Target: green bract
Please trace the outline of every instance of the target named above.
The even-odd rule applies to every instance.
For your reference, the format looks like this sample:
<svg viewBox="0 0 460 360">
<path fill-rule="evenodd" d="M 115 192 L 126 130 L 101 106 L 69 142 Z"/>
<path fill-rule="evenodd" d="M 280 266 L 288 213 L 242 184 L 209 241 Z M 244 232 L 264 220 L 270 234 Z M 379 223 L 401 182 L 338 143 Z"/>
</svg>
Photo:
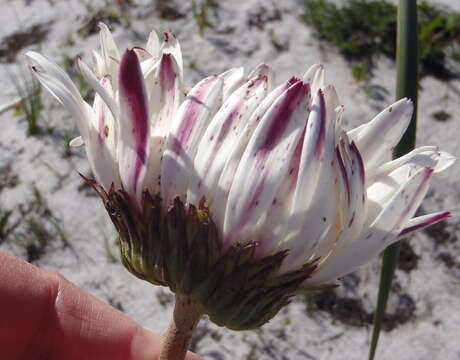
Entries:
<svg viewBox="0 0 460 360">
<path fill-rule="evenodd" d="M 119 234 L 120 257 L 125 267 L 134 275 L 155 285 L 167 286 L 174 292 L 189 296 L 194 300 L 199 311 L 209 316 L 214 323 L 235 330 L 244 330 L 258 328 L 275 316 L 282 307 L 289 303 L 291 297 L 301 291 L 300 286 L 310 275 L 316 267 L 316 261 L 312 261 L 302 266 L 298 270 L 280 274 L 279 269 L 287 254 L 286 249 L 260 259 L 255 258 L 256 243 L 235 244 L 224 252 L 216 227 L 207 209 L 183 203 L 177 198 L 167 212 L 162 209 L 160 196 L 151 196 L 147 191 L 143 193 L 141 213 L 135 206 L 123 190 L 111 190 L 107 192 L 97 184 L 87 180 L 100 196 Z"/>
</svg>

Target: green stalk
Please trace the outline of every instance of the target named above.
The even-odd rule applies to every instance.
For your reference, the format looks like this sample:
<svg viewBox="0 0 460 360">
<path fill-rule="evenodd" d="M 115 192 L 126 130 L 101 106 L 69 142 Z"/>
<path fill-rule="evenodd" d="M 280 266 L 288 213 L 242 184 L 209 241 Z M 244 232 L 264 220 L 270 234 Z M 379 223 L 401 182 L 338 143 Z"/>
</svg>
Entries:
<svg viewBox="0 0 460 360">
<path fill-rule="evenodd" d="M 409 152 L 415 147 L 416 133 L 417 103 L 418 74 L 417 35 L 417 0 L 400 0 L 398 9 L 397 48 L 396 56 L 397 66 L 397 77 L 396 100 L 405 97 L 409 98 L 413 101 L 414 109 L 410 125 L 400 141 L 393 151 L 393 158 L 397 158 Z M 393 277 L 398 260 L 400 248 L 399 242 L 388 247 L 383 253 L 380 280 L 379 291 L 376 310 L 374 314 L 373 325 L 373 331 L 370 348 L 369 356 L 369 360 L 373 360 L 376 352 L 379 336 Z"/>
</svg>

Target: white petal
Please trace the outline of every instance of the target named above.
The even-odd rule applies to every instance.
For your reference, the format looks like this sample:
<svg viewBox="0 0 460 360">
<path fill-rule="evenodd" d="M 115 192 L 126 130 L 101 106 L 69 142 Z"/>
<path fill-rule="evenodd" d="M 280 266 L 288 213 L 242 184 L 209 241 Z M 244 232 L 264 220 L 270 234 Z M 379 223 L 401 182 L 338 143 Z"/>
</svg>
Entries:
<svg viewBox="0 0 460 360">
<path fill-rule="evenodd" d="M 152 87 L 155 82 L 156 79 L 155 79 L 154 75 L 160 63 L 159 59 L 151 57 L 141 62 L 141 67 L 142 73 L 147 84 L 151 85 Z M 151 84 L 149 84 L 149 81 L 151 81 Z"/>
<path fill-rule="evenodd" d="M 233 68 L 228 70 L 221 74 L 224 80 L 223 93 L 223 99 L 224 101 L 238 88 L 248 79 L 244 79 L 244 69 L 241 67 L 237 68 Z"/>
<path fill-rule="evenodd" d="M 80 147 L 84 145 L 85 144 L 83 138 L 80 136 L 78 136 L 71 140 L 70 139 L 69 146 L 72 147 Z"/>
<path fill-rule="evenodd" d="M 40 82 L 54 97 L 70 111 L 75 120 L 80 133 L 85 140 L 88 139 L 90 131 L 90 119 L 91 109 L 88 104 L 84 102 L 76 87 L 66 73 L 55 64 L 43 56 L 34 52 L 30 51 L 25 54 L 30 60 L 32 69 Z"/>
<path fill-rule="evenodd" d="M 367 205 L 365 177 L 364 165 L 360 154 L 355 144 L 349 144 L 346 134 L 343 134 L 340 146 L 340 155 L 337 159 L 340 167 L 344 165 L 346 180 L 338 183 L 344 183 L 346 190 L 344 195 L 338 194 L 338 198 L 341 200 L 339 217 L 337 227 L 339 230 L 330 234 L 331 238 L 328 244 L 321 249 L 319 247 L 314 257 L 326 258 L 332 251 L 340 253 L 341 249 L 348 246 L 352 242 L 362 233 L 364 224 L 366 220 Z"/>
<path fill-rule="evenodd" d="M 182 96 L 181 85 L 178 66 L 171 54 L 163 54 L 161 58 L 160 63 L 155 74 L 155 82 L 149 93 L 150 125 L 150 134 L 151 140 L 146 185 L 150 192 L 155 194 L 161 191 L 160 187 L 161 181 L 160 175 L 161 167 L 161 161 L 166 144 L 166 140 L 170 130 L 173 119 L 182 100 Z"/>
<path fill-rule="evenodd" d="M 362 232 L 367 219 L 366 217 L 368 204 L 367 197 L 365 172 L 364 165 L 361 154 L 354 143 L 347 145 L 349 148 L 349 160 L 345 162 L 348 163 L 347 170 L 348 181 L 350 193 L 350 198 L 347 207 L 342 210 L 342 217 L 343 221 L 340 235 L 340 241 L 337 247 L 345 247 L 356 239 Z M 323 257 L 328 255 L 324 251 L 319 254 Z"/>
<path fill-rule="evenodd" d="M 433 146 L 423 146 L 425 147 L 420 147 L 413 150 L 409 153 L 401 157 L 386 163 L 374 170 L 369 176 L 371 182 L 378 181 L 400 167 L 409 164 L 419 167 L 432 167 L 436 173 L 443 171 L 455 163 L 456 159 L 449 153 L 437 151 L 437 147 Z"/>
<path fill-rule="evenodd" d="M 273 75 L 272 72 L 271 68 L 266 64 L 262 63 L 255 67 L 248 75 L 248 79 L 256 78 L 260 76 L 265 76 L 271 79 Z"/>
<path fill-rule="evenodd" d="M 159 58 L 160 52 L 160 43 L 159 38 L 156 32 L 157 31 L 152 30 L 149 35 L 149 37 L 146 46 L 146 50 L 150 53 L 153 58 Z"/>
<path fill-rule="evenodd" d="M 303 77 L 302 76 L 304 82 L 311 83 L 314 79 L 317 73 L 325 70 L 322 64 L 312 64 L 314 65 L 310 66 L 304 74 Z"/>
<path fill-rule="evenodd" d="M 416 172 L 425 167 L 433 168 L 435 173 L 445 169 L 452 164 L 455 160 L 450 154 L 436 151 L 434 147 L 422 147 L 416 149 L 402 157 L 394 160 L 383 165 L 377 170 L 374 176 L 370 178 L 373 182 L 369 187 L 367 192 L 369 201 L 366 224 L 368 225 L 373 221 L 384 205 L 388 200 L 397 190 L 403 184 Z"/>
<path fill-rule="evenodd" d="M 93 50 L 92 53 L 92 60 L 93 70 L 97 77 L 99 79 L 105 76 L 106 74 L 104 61 L 102 57 L 97 51 Z"/>
<path fill-rule="evenodd" d="M 278 250 L 281 240 L 286 236 L 287 228 L 285 221 L 291 216 L 291 211 L 300 163 L 303 144 L 303 138 L 301 137 L 291 158 L 289 168 L 281 182 L 277 192 L 264 217 L 258 222 L 257 227 L 264 230 L 257 236 L 257 245 L 255 255 L 258 258 L 272 254 Z"/>
<path fill-rule="evenodd" d="M 334 239 L 328 236 L 331 228 L 337 221 L 336 203 L 338 175 L 334 165 L 335 151 L 335 114 L 333 103 L 326 103 L 326 97 L 320 89 L 316 95 L 307 124 L 307 131 L 303 149 L 296 189 L 294 196 L 293 205 L 287 226 L 289 233 L 280 245 L 284 249 L 289 249 L 288 255 L 282 266 L 282 271 L 293 269 L 302 265 L 315 253 L 320 253 L 331 246 L 330 242 Z"/>
<path fill-rule="evenodd" d="M 149 96 L 149 103 L 151 107 L 151 113 L 152 119 L 151 126 L 152 136 L 163 136 L 168 134 L 171 124 L 171 122 L 182 100 L 181 84 L 179 74 L 179 68 L 173 57 L 169 54 L 163 54 L 162 56 L 155 75 L 156 82 Z"/>
<path fill-rule="evenodd" d="M 409 124 L 412 114 L 413 106 L 410 100 L 404 98 L 395 103 L 384 110 L 379 114 L 357 133 L 355 132 L 348 132 L 350 139 L 355 142 L 362 156 L 367 170 L 380 165 L 391 152 L 392 148 L 397 144 Z"/>
<path fill-rule="evenodd" d="M 141 68 L 142 68 L 142 64 L 145 60 L 153 58 L 152 57 L 152 56 L 146 49 L 139 47 L 133 47 L 132 49 L 135 51 L 141 64 Z"/>
<path fill-rule="evenodd" d="M 434 172 L 436 173 L 441 172 L 445 170 L 451 166 L 457 161 L 456 157 L 446 152 L 439 152 L 439 158 L 435 167 L 434 168 Z"/>
<path fill-rule="evenodd" d="M 307 106 L 309 98 L 309 85 L 298 81 L 282 94 L 269 109 L 259 124 L 244 153 L 235 175 L 229 195 L 224 226 L 224 247 L 228 246 L 237 240 L 242 241 L 250 240 L 256 230 L 255 226 L 259 221 L 272 202 L 280 184 L 289 168 L 290 160 L 305 126 L 308 111 Z"/>
<path fill-rule="evenodd" d="M 31 65 L 35 67 L 34 71 L 40 74 L 46 73 L 49 77 L 56 79 L 60 83 L 76 98 L 81 97 L 78 90 L 68 75 L 57 65 L 44 56 L 40 54 L 33 51 L 27 51 L 26 56 L 31 60 L 32 64 Z"/>
<path fill-rule="evenodd" d="M 268 80 L 266 76 L 262 76 L 254 80 L 250 80 L 233 93 L 217 112 L 203 136 L 198 148 L 194 168 L 197 174 L 191 180 L 187 197 L 188 201 L 193 204 L 197 204 L 204 196 L 208 204 L 212 204 L 215 190 L 222 171 L 228 159 L 229 154 L 234 148 L 237 140 L 245 128 L 248 120 L 254 111 L 261 102 L 267 93 L 267 86 Z"/>
<path fill-rule="evenodd" d="M 336 109 L 336 114 L 337 112 L 336 119 L 336 124 L 335 126 L 336 140 L 335 139 L 336 145 L 337 144 L 341 135 L 343 131 L 342 127 L 344 110 L 345 110 L 343 105 L 339 105 Z"/>
<path fill-rule="evenodd" d="M 428 189 L 433 172 L 431 168 L 423 168 L 410 178 L 398 191 L 390 200 L 368 229 L 359 238 L 354 241 L 347 247 L 334 250 L 324 263 L 319 266 L 318 271 L 311 279 L 307 280 L 306 284 L 311 285 L 324 283 L 335 279 L 353 271 L 358 267 L 366 263 L 372 258 L 376 256 L 385 248 L 398 240 L 398 235 L 404 228 L 406 223 L 413 215 L 419 206 L 425 195 Z"/>
<path fill-rule="evenodd" d="M 84 63 L 80 57 L 77 57 L 77 65 L 81 73 L 84 78 L 95 92 L 102 98 L 112 113 L 113 117 L 116 118 L 118 117 L 118 107 L 114 98 L 112 88 L 110 85 L 110 93 L 106 87 L 102 86 L 100 81 L 96 77 L 86 64 Z M 106 78 L 108 82 L 111 79 Z"/>
<path fill-rule="evenodd" d="M 108 107 L 99 94 L 96 94 L 93 106 L 92 119 L 93 126 L 96 131 L 92 131 L 89 139 L 85 142 L 88 154 L 90 154 L 89 159 L 92 169 L 98 183 L 108 192 L 113 184 L 116 188 L 120 187 L 118 164 L 116 160 L 116 130 L 114 118 Z M 104 88 L 109 96 L 113 96 L 109 78 L 101 78 L 101 87 Z"/>
<path fill-rule="evenodd" d="M 324 163 L 324 157 L 327 121 L 326 114 L 326 107 L 323 92 L 318 92 L 314 99 L 311 111 L 309 115 L 305 135 L 305 139 L 303 144 L 302 155 L 294 198 L 293 211 L 299 211 L 299 209 L 306 209 L 310 204 L 315 191 L 311 189 L 316 189 L 319 178 L 321 174 L 321 170 Z"/>
<path fill-rule="evenodd" d="M 108 75 L 112 78 L 114 89 L 118 88 L 117 87 L 117 83 L 118 75 L 117 73 L 118 69 L 118 64 L 120 56 L 116 45 L 111 32 L 106 24 L 101 22 L 98 24 L 100 31 L 100 39 L 102 58 L 104 62 L 105 66 L 105 72 L 102 76 Z"/>
<path fill-rule="evenodd" d="M 222 101 L 223 78 L 219 76 L 212 76 L 203 80 L 193 87 L 179 109 L 174 119 L 162 160 L 161 181 L 161 187 L 163 204 L 168 207 L 174 198 L 178 196 L 185 200 L 187 186 L 189 181 L 189 177 L 195 176 L 195 170 L 193 166 L 193 160 L 197 151 L 199 141 L 207 127 L 211 118 L 216 112 Z"/>
<path fill-rule="evenodd" d="M 292 78 L 287 81 L 273 90 L 267 95 L 256 109 L 247 122 L 243 131 L 236 141 L 233 148 L 229 150 L 224 168 L 219 179 L 218 184 L 215 190 L 215 197 L 212 206 L 213 219 L 220 228 L 223 228 L 225 213 L 228 197 L 234 177 L 242 156 L 253 133 L 260 121 L 278 97 L 291 86 L 300 80 L 297 78 Z"/>
<path fill-rule="evenodd" d="M 311 82 L 311 88 L 312 94 L 316 94 L 318 90 L 324 88 L 325 84 L 325 72 L 324 68 L 321 64 L 312 75 L 313 75 Z M 310 74 L 305 74 L 304 77 L 309 75 Z"/>
</svg>

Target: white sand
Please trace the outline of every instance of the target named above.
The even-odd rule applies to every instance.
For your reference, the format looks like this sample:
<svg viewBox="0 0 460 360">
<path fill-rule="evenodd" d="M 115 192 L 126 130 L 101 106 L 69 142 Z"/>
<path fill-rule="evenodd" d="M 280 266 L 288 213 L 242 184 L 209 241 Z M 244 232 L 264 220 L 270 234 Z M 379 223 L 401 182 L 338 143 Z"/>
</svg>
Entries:
<svg viewBox="0 0 460 360">
<path fill-rule="evenodd" d="M 302 10 L 299 0 L 276 1 L 240 0 L 223 2 L 218 12 L 220 20 L 210 17 L 216 24 L 215 31 L 209 29 L 200 37 L 188 4 L 177 6 L 186 18 L 175 21 L 160 20 L 154 10 L 148 11 L 149 1 L 134 0 L 139 6 L 127 12 L 133 23 L 129 30 L 117 24 L 114 28 L 115 37 L 120 47 L 141 45 L 152 26 L 159 30 L 170 27 L 180 40 L 184 54 L 186 80 L 191 84 L 205 75 L 222 71 L 230 67 L 243 65 L 248 69 L 264 61 L 273 66 L 278 83 L 294 74 L 299 75 L 313 62 L 323 62 L 327 67 L 327 79 L 335 85 L 346 110 L 346 121 L 351 126 L 367 121 L 380 109 L 391 103 L 394 97 L 395 64 L 387 59 L 380 59 L 372 83 L 383 87 L 389 92 L 382 101 L 370 100 L 353 80 L 348 64 L 335 50 L 324 43 L 320 47 L 311 30 L 297 19 Z M 35 184 L 59 219 L 73 249 L 51 244 L 46 254 L 36 262 L 40 266 L 57 270 L 74 283 L 107 302 L 120 303 L 127 314 L 151 330 L 160 333 L 166 329 L 173 304 L 161 305 L 159 299 L 168 298 L 169 290 L 156 288 L 131 276 L 119 263 L 110 263 L 103 239 L 108 237 L 112 252 L 117 257 L 117 249 L 113 246 L 114 231 L 99 200 L 77 190 L 82 182 L 76 171 L 87 172 L 88 166 L 83 151 L 78 151 L 71 159 L 63 158 L 63 142 L 60 136 L 26 137 L 26 122 L 9 111 L 0 115 L 0 167 L 11 163 L 13 172 L 19 177 L 20 185 L 0 193 L 0 206 L 6 210 L 31 199 L 31 184 Z M 396 280 L 400 287 L 398 294 L 405 293 L 413 299 L 416 309 L 412 319 L 389 332 L 382 332 L 377 358 L 384 360 L 406 360 L 459 359 L 460 287 L 459 243 L 449 242 L 436 246 L 433 238 L 422 232 L 409 241 L 420 258 L 416 269 L 409 273 L 397 270 Z M 366 359 L 370 338 L 371 326 L 351 327 L 337 321 L 327 312 L 315 311 L 307 313 L 304 298 L 300 296 L 260 331 L 233 332 L 216 326 L 204 319 L 198 329 L 204 333 L 195 350 L 208 359 Z M 64 53 L 70 57 L 98 46 L 97 34 L 85 39 L 74 34 L 90 11 L 82 3 L 92 4 L 94 11 L 103 7 L 104 1 L 59 1 L 33 0 L 29 6 L 24 0 L 0 0 L 0 38 L 32 25 L 53 22 L 47 40 L 27 48 L 38 50 L 59 62 Z M 440 145 L 443 150 L 458 154 L 460 81 L 445 83 L 427 77 L 421 84 L 418 135 L 418 145 Z M 437 176 L 423 207 L 428 212 L 446 209 L 458 211 L 460 195 L 458 182 L 460 165 Z M 378 265 L 376 261 L 355 276 L 360 282 L 354 290 L 339 290 L 347 297 L 361 299 L 366 310 L 371 312 L 375 302 L 378 280 Z M 60 130 L 73 128 L 69 114 L 45 93 L 46 108 L 43 114 L 49 124 Z M 16 70 L 14 65 L 0 66 L 0 105 L 15 98 L 15 91 L 6 71 Z M 263 6 L 266 14 L 275 18 L 261 29 L 247 27 L 250 14 L 258 13 Z M 446 229 L 454 241 L 458 233 L 458 218 L 449 221 Z M 439 258 L 440 253 L 450 253 L 457 264 L 449 269 Z M 433 120 L 432 114 L 442 110 L 452 115 L 447 122 Z M 22 248 L 6 243 L 0 247 L 24 257 Z M 286 47 L 287 51 L 277 52 L 271 43 L 270 37 Z M 437 1 L 454 6 L 460 11 L 460 2 Z M 398 301 L 398 295 L 392 295 L 390 311 Z M 69 35 L 74 40 L 74 45 L 67 45 Z M 276 21 L 277 11 L 282 18 Z"/>
</svg>

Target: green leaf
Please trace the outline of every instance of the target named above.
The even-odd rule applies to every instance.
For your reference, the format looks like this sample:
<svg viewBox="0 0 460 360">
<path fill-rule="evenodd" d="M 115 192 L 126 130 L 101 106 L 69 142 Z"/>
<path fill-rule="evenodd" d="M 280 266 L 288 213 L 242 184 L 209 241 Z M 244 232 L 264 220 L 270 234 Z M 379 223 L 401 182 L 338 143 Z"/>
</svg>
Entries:
<svg viewBox="0 0 460 360">
<path fill-rule="evenodd" d="M 415 147 L 416 129 L 417 103 L 418 73 L 417 72 L 418 67 L 417 44 L 417 0 L 400 0 L 398 11 L 397 48 L 397 90 L 396 95 L 397 99 L 404 97 L 410 98 L 414 104 L 414 112 L 409 126 L 393 153 L 393 158 L 399 157 L 409 152 Z M 391 288 L 392 280 L 398 259 L 399 254 L 400 244 L 396 243 L 385 250 L 382 259 L 382 263 L 378 298 L 376 310 L 374 314 L 373 329 L 369 357 L 370 360 L 374 359 L 376 351 L 381 327 L 385 312 L 387 302 Z"/>
</svg>

